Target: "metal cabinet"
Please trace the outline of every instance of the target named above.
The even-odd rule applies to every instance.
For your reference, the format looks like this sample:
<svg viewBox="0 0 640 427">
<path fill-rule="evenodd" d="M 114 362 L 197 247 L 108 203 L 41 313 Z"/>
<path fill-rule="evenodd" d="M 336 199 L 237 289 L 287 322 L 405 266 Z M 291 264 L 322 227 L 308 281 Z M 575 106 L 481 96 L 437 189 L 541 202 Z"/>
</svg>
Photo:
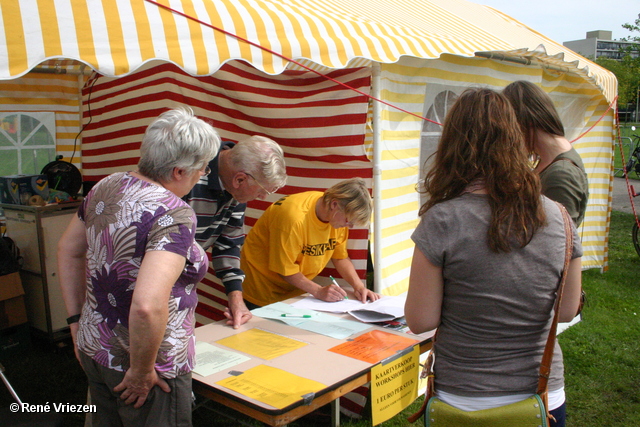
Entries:
<svg viewBox="0 0 640 427">
<path fill-rule="evenodd" d="M 6 220 L 6 235 L 13 239 L 19 249 L 24 261 L 20 274 L 25 292 L 25 303 L 30 324 L 35 331 L 42 333 L 53 343 L 69 336 L 69 329 L 66 323 L 67 314 L 58 280 L 57 245 L 71 219 L 76 213 L 80 202 L 44 206 L 43 207 L 1 204 Z"/>
</svg>

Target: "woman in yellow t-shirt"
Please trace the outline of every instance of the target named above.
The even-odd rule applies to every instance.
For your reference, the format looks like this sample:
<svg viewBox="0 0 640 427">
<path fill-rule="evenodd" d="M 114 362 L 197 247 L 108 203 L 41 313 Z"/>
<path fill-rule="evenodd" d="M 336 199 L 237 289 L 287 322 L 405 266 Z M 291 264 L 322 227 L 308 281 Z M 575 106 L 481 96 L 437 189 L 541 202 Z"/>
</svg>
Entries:
<svg viewBox="0 0 640 427">
<path fill-rule="evenodd" d="M 243 285 L 243 296 L 250 306 L 259 307 L 300 295 L 306 292 L 323 301 L 338 301 L 346 298 L 346 292 L 335 284 L 323 287 L 312 281 L 324 268 L 331 259 L 337 271 L 353 288 L 356 298 L 362 302 L 377 300 L 380 296 L 365 287 L 348 256 L 346 245 L 350 227 L 368 225 L 372 210 L 372 201 L 363 179 L 355 178 L 338 183 L 324 192 L 312 191 L 285 196 L 270 206 L 258 220 L 247 236 L 241 252 L 241 268 L 246 276 Z"/>
</svg>

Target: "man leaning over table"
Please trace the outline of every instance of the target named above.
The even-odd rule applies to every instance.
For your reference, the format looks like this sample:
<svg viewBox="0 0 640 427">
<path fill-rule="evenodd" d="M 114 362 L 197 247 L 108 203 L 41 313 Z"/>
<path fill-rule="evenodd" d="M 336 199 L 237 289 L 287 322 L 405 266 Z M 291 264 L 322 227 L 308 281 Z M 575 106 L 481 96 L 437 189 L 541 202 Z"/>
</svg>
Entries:
<svg viewBox="0 0 640 427">
<path fill-rule="evenodd" d="M 241 253 L 241 268 L 245 272 L 244 297 L 246 305 L 252 309 L 300 295 L 306 292 L 319 299 L 330 302 L 343 300 L 348 294 L 337 284 L 322 286 L 312 281 L 326 266 L 331 259 L 337 271 L 352 286 L 356 298 L 362 302 L 378 300 L 381 296 L 368 290 L 357 274 L 354 266 L 348 256 L 346 247 L 350 228 L 368 224 L 372 210 L 372 201 L 364 181 L 360 177 L 339 182 L 324 192 L 312 191 L 285 196 L 270 206 L 259 219 L 248 234 Z"/>
<path fill-rule="evenodd" d="M 244 303 L 242 286 L 244 275 L 240 263 L 240 248 L 245 240 L 244 225 L 246 203 L 255 199 L 263 199 L 286 184 L 287 179 L 285 161 L 281 147 L 271 139 L 259 136 L 253 136 L 235 144 L 231 142 L 223 142 L 217 156 L 209 163 L 212 173 L 207 177 L 203 177 L 192 190 L 187 200 L 196 213 L 197 221 L 196 241 L 206 250 L 211 249 L 212 256 L 211 262 L 217 276 L 223 283 L 228 299 L 228 307 L 224 313 L 227 318 L 227 324 L 237 328 L 248 321 L 252 316 Z"/>
</svg>

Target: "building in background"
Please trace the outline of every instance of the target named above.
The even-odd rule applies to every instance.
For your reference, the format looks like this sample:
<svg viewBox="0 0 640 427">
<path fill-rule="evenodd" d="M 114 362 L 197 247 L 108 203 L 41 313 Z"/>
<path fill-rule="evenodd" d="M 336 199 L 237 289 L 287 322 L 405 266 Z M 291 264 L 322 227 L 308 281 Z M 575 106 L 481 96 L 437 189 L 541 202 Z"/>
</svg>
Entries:
<svg viewBox="0 0 640 427">
<path fill-rule="evenodd" d="M 585 39 L 563 42 L 564 46 L 578 53 L 587 58 L 595 60 L 600 57 L 604 57 L 619 60 L 626 54 L 627 48 L 637 44 L 635 42 L 616 40 L 612 40 L 612 31 L 598 30 L 587 32 Z M 629 52 L 633 58 L 638 57 L 640 51 L 634 50 Z"/>
</svg>

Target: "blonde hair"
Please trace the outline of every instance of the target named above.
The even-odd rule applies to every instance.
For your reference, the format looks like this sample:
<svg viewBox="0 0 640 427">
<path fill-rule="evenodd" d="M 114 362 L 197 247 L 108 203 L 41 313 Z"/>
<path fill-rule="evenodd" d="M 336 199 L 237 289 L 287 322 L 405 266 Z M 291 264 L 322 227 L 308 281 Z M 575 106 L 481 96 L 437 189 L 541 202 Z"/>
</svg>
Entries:
<svg viewBox="0 0 640 427">
<path fill-rule="evenodd" d="M 344 211 L 345 215 L 357 226 L 365 226 L 369 223 L 372 212 L 372 200 L 365 182 L 362 178 L 355 178 L 341 181 L 325 191 L 323 197 L 323 203 L 328 206 L 335 200 Z"/>
</svg>

